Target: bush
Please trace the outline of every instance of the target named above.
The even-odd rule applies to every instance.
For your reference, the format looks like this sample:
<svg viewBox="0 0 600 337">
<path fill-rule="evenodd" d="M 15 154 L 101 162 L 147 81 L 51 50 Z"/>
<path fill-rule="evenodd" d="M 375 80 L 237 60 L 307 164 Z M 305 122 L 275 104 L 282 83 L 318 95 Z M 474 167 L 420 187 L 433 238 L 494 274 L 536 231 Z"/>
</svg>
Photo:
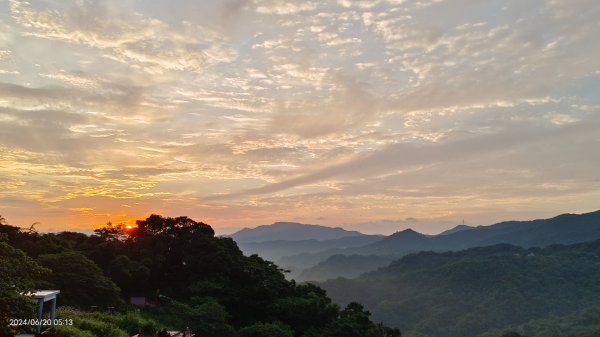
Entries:
<svg viewBox="0 0 600 337">
<path fill-rule="evenodd" d="M 74 326 L 69 326 L 62 325 L 60 326 L 56 326 L 54 329 L 54 336 L 57 337 L 97 337 L 89 331 L 85 331 L 78 328 Z"/>
<path fill-rule="evenodd" d="M 82 319 L 80 318 L 76 324 L 80 329 L 91 331 L 95 336 L 110 337 L 129 337 L 128 333 L 121 329 L 115 325 L 104 321 L 92 319 Z"/>
<path fill-rule="evenodd" d="M 240 329 L 240 337 L 293 337 L 294 335 L 292 329 L 288 326 L 282 323 L 276 322 L 278 323 L 257 323 L 253 325 Z"/>
<path fill-rule="evenodd" d="M 93 336 L 112 337 L 127 337 L 140 332 L 150 335 L 154 335 L 158 330 L 158 324 L 152 320 L 144 318 L 137 312 L 129 312 L 122 314 L 112 314 L 96 312 L 84 312 L 71 308 L 59 308 L 57 313 L 59 318 L 66 319 L 72 319 L 74 324 L 73 331 L 80 331 L 85 333 L 89 333 Z M 72 330 L 66 330 L 62 329 L 60 333 L 67 333 Z"/>
</svg>

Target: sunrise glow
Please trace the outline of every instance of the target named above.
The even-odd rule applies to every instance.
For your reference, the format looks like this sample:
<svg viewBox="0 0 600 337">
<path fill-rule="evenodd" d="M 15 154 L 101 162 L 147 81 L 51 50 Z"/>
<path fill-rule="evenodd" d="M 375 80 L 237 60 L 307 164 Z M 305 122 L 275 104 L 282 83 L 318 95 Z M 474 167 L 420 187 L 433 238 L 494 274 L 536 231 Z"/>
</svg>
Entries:
<svg viewBox="0 0 600 337">
<path fill-rule="evenodd" d="M 185 215 L 210 224 L 219 232 L 282 221 L 338 225 L 368 233 L 389 233 L 409 227 L 432 234 L 463 222 L 478 225 L 508 219 L 532 219 L 567 212 L 584 212 L 597 209 L 600 198 L 600 95 L 600 50 L 597 11 L 573 10 L 573 2 L 596 8 L 594 1 L 514 1 L 498 2 L 432 1 L 181 1 L 177 6 L 161 1 L 99 1 L 57 2 L 9 0 L 0 3 L 0 214 L 13 224 L 25 227 L 36 221 L 42 231 L 78 230 L 88 232 L 108 222 L 130 224 L 153 213 L 169 216 Z"/>
</svg>

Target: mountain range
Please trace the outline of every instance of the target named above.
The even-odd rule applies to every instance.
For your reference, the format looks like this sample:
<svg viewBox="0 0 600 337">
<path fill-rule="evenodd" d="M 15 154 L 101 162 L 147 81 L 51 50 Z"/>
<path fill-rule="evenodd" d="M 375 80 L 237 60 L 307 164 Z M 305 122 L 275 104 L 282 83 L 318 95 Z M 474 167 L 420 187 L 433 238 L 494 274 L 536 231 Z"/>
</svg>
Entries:
<svg viewBox="0 0 600 337">
<path fill-rule="evenodd" d="M 324 226 L 285 222 L 280 222 L 251 229 L 244 229 L 231 235 L 245 254 L 257 254 L 291 271 L 287 277 L 301 281 L 320 281 L 337 277 L 354 277 L 381 267 L 407 254 L 422 251 L 453 251 L 502 243 L 511 244 L 522 247 L 542 247 L 553 244 L 571 244 L 600 238 L 600 211 L 582 214 L 564 214 L 548 219 L 541 219 L 529 221 L 508 221 L 486 226 L 475 227 L 460 225 L 437 235 L 425 235 L 410 229 L 397 232 L 389 236 L 366 235 L 359 232 Z"/>
<path fill-rule="evenodd" d="M 325 240 L 318 240 L 314 239 L 294 241 L 288 240 L 278 240 L 258 242 L 238 242 L 238 245 L 246 255 L 256 254 L 268 260 L 275 261 L 279 260 L 281 257 L 309 252 L 319 252 L 331 249 L 344 249 L 354 247 L 358 247 L 373 243 L 382 239 L 385 236 L 379 235 L 362 235 L 358 236 L 348 236 L 337 239 Z"/>
<path fill-rule="evenodd" d="M 289 241 L 320 240 L 330 240 L 356 236 L 361 236 L 365 235 L 356 231 L 350 231 L 337 227 L 329 227 L 318 225 L 311 225 L 292 222 L 277 222 L 270 225 L 265 225 L 254 228 L 245 228 L 229 236 L 238 243 L 251 242 L 262 242 L 282 240 Z"/>
</svg>

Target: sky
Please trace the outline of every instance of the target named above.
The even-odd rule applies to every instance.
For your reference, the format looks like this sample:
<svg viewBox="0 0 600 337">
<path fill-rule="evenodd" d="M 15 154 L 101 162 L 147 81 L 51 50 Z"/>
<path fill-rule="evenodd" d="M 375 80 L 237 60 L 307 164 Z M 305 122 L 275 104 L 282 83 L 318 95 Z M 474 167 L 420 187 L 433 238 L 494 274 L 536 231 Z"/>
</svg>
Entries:
<svg viewBox="0 0 600 337">
<path fill-rule="evenodd" d="M 169 216 L 185 215 L 212 225 L 220 233 L 282 221 L 315 223 L 386 235 L 409 227 L 429 235 L 460 224 L 484 225 L 503 220 L 544 218 L 567 212 L 576 213 L 600 210 L 600 3 L 596 0 L 375 0 L 285 1 L 281 0 L 167 1 L 145 0 L 42 0 L 38 1 L 0 0 L 0 214 L 12 225 L 27 226 L 37 221 L 39 231 L 90 230 L 107 223 L 130 223 L 154 213 Z"/>
</svg>

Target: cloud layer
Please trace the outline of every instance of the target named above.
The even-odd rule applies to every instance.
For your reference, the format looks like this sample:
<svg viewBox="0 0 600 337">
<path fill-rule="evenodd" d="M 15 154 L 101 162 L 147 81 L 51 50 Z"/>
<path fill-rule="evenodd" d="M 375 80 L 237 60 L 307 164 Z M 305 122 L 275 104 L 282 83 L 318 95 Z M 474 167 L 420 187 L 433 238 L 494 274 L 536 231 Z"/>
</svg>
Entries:
<svg viewBox="0 0 600 337">
<path fill-rule="evenodd" d="M 600 46 L 596 43 L 599 26 L 600 4 L 593 0 L 513 1 L 428 0 L 328 1 L 234 0 L 210 3 L 191 1 L 172 3 L 137 1 L 30 2 L 11 0 L 0 4 L 0 193 L 0 214 L 17 225 L 40 221 L 42 229 L 87 228 L 110 221 L 130 221 L 154 212 L 195 217 L 219 227 L 253 226 L 279 220 L 297 220 L 389 232 L 413 225 L 424 231 L 435 232 L 463 220 L 480 225 L 502 219 L 542 217 L 566 211 L 577 212 L 599 209 L 600 185 L 598 146 L 600 142 Z"/>
</svg>

